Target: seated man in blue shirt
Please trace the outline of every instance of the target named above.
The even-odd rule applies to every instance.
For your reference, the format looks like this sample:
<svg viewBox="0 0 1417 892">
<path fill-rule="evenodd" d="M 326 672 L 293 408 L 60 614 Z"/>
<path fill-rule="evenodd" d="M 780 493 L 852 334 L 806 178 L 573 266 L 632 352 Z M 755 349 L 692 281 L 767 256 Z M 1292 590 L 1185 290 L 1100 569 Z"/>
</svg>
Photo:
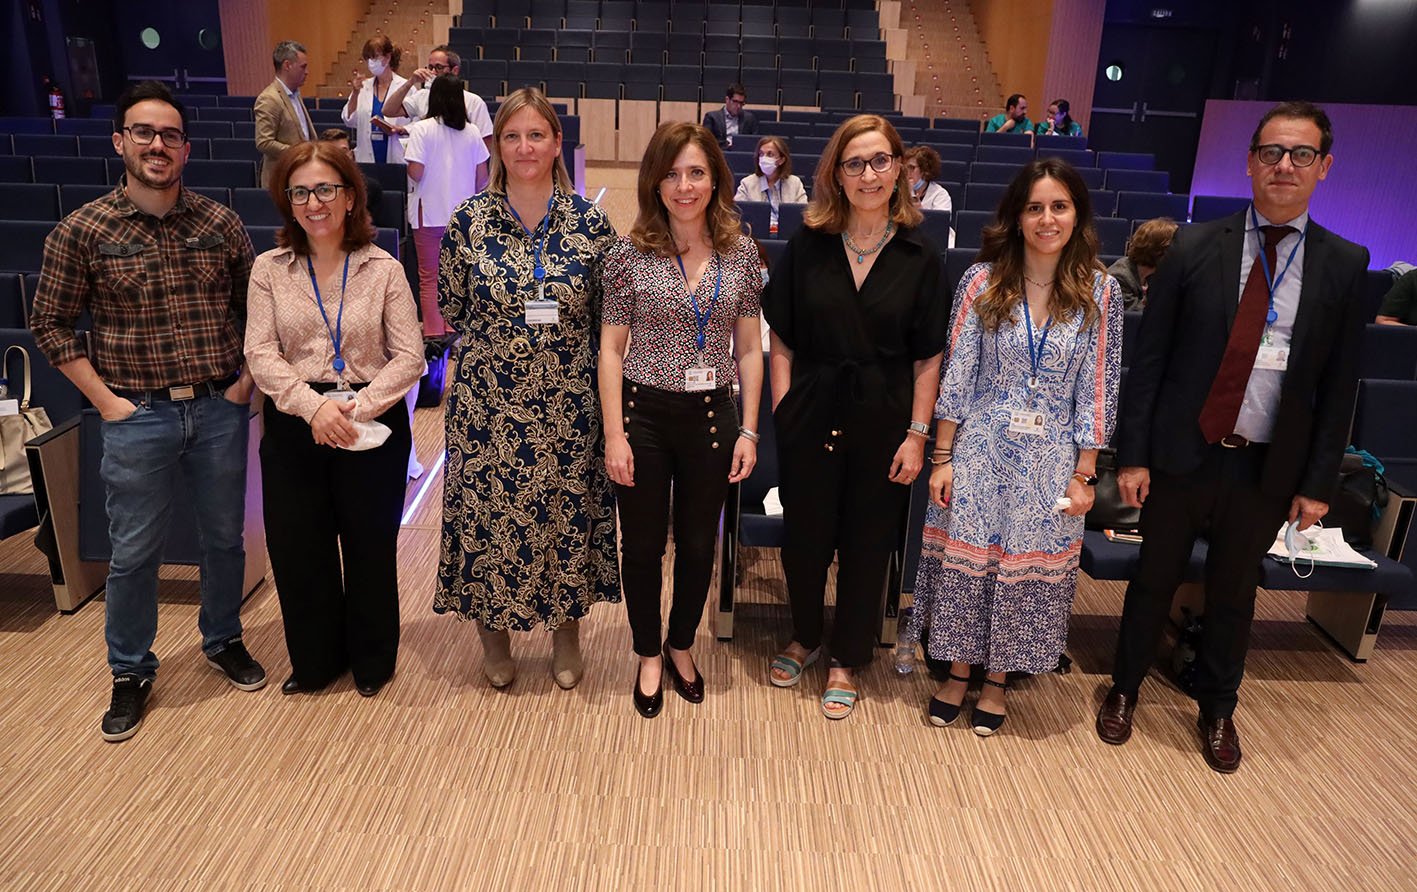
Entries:
<svg viewBox="0 0 1417 892">
<path fill-rule="evenodd" d="M 1027 98 L 1021 94 L 1013 94 L 1008 97 L 1006 105 L 1006 111 L 992 117 L 986 122 L 985 132 L 1006 132 L 1033 133 L 1034 125 L 1027 116 Z"/>
</svg>

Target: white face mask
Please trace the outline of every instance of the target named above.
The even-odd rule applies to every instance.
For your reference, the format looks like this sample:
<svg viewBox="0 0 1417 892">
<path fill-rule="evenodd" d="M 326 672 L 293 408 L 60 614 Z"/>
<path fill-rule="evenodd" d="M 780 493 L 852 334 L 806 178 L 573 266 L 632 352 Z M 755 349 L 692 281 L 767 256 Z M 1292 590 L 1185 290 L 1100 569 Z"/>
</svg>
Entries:
<svg viewBox="0 0 1417 892">
<path fill-rule="evenodd" d="M 773 172 L 777 169 L 779 163 L 777 159 L 765 155 L 759 157 L 759 168 L 765 176 L 771 176 Z"/>
<path fill-rule="evenodd" d="M 368 69 L 373 76 L 377 77 L 383 73 L 387 68 L 387 63 L 383 60 L 379 58 L 372 58 L 367 60 Z"/>
</svg>

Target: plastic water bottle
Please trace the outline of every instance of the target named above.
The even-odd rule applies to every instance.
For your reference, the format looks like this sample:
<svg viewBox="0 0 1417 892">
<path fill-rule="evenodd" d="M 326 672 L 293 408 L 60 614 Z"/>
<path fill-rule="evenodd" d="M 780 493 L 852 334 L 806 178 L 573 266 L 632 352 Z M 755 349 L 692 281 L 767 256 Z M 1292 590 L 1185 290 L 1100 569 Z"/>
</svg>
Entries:
<svg viewBox="0 0 1417 892">
<path fill-rule="evenodd" d="M 915 643 L 902 641 L 899 636 L 900 630 L 907 626 L 913 613 L 913 606 L 902 609 L 898 617 L 897 630 L 898 640 L 894 653 L 894 664 L 896 672 L 901 675 L 911 674 L 915 669 Z"/>
</svg>

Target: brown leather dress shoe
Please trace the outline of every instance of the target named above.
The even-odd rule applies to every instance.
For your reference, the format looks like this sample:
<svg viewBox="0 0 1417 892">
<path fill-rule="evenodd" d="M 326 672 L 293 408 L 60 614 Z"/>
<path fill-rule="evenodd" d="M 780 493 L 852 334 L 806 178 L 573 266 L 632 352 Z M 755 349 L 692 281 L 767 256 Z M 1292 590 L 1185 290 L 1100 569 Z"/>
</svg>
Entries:
<svg viewBox="0 0 1417 892">
<path fill-rule="evenodd" d="M 1198 717 L 1198 728 L 1202 737 L 1202 749 L 1204 757 L 1211 768 L 1220 773 L 1232 773 L 1236 771 L 1241 760 L 1242 755 L 1236 727 L 1232 718 L 1227 717 L 1207 719 L 1204 715 Z"/>
<path fill-rule="evenodd" d="M 1110 690 L 1098 712 L 1095 726 L 1097 734 L 1104 742 L 1114 745 L 1121 745 L 1128 741 L 1132 732 L 1133 715 L 1137 700 L 1135 695 L 1131 696 Z"/>
</svg>

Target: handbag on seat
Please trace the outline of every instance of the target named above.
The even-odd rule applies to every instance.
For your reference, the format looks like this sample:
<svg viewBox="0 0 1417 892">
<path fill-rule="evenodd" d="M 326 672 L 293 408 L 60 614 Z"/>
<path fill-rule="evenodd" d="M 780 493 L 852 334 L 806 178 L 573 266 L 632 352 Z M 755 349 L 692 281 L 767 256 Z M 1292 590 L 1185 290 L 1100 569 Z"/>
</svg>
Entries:
<svg viewBox="0 0 1417 892">
<path fill-rule="evenodd" d="M 17 351 L 23 362 L 23 390 L 20 399 L 0 399 L 0 495 L 20 495 L 33 493 L 33 485 L 24 449 L 26 442 L 53 429 L 45 408 L 30 406 L 31 392 L 31 361 L 28 353 L 22 346 L 12 345 L 6 349 L 0 364 L 0 375 L 9 380 L 14 380 L 8 373 L 11 354 Z"/>
</svg>

